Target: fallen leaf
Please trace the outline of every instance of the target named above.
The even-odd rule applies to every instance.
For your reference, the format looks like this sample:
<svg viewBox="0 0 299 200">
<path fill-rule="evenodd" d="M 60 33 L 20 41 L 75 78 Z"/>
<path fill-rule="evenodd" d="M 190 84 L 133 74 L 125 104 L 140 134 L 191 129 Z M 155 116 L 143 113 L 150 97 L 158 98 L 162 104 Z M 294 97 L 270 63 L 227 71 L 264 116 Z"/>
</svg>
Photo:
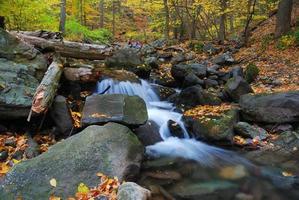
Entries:
<svg viewBox="0 0 299 200">
<path fill-rule="evenodd" d="M 57 185 L 57 182 L 55 178 L 52 178 L 50 181 L 50 185 L 54 187 L 58 186 Z"/>
<path fill-rule="evenodd" d="M 77 192 L 83 194 L 87 194 L 89 191 L 88 185 L 87 187 L 84 183 L 80 183 L 77 189 Z"/>
</svg>

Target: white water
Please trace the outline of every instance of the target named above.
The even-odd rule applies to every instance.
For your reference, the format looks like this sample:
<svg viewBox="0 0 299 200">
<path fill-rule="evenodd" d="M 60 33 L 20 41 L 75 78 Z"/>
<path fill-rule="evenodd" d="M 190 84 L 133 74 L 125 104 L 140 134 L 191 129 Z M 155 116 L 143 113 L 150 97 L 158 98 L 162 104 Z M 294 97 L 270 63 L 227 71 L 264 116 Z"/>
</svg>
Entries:
<svg viewBox="0 0 299 200">
<path fill-rule="evenodd" d="M 110 79 L 106 79 L 98 83 L 96 92 L 99 93 L 103 92 L 106 88 L 110 86 L 110 89 L 105 93 L 110 94 L 118 94 L 137 95 L 142 98 L 146 102 L 149 118 L 149 120 L 153 121 L 160 127 L 159 132 L 163 141 L 146 147 L 146 154 L 152 157 L 168 156 L 171 157 L 182 157 L 188 159 L 194 160 L 205 166 L 216 166 L 223 163 L 230 164 L 240 164 L 251 165 L 248 161 L 238 156 L 234 153 L 223 149 L 211 146 L 197 140 L 190 138 L 182 120 L 182 114 L 175 112 L 174 107 L 171 103 L 161 101 L 148 82 L 141 80 L 141 84 L 128 82 L 120 82 Z M 172 137 L 167 124 L 170 119 L 179 124 L 184 132 L 184 139 L 180 139 L 176 137 Z"/>
</svg>

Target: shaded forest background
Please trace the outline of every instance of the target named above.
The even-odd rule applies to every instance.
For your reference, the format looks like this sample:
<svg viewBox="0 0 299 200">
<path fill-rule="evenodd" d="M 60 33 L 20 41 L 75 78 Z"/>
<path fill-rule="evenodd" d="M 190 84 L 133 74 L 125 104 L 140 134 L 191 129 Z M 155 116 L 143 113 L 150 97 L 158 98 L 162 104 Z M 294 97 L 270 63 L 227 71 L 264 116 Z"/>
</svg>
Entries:
<svg viewBox="0 0 299 200">
<path fill-rule="evenodd" d="M 66 38 L 70 40 L 99 42 L 100 43 L 105 43 L 112 40 L 125 41 L 129 39 L 144 41 L 149 41 L 163 37 L 180 41 L 186 40 L 218 40 L 222 42 L 226 39 L 240 39 L 240 35 L 246 39 L 250 29 L 263 20 L 276 13 L 279 2 L 278 0 L 0 0 L 0 14 L 5 17 L 6 28 L 10 30 L 38 30 L 42 29 L 46 30 L 63 32 Z M 297 4 L 296 1 L 284 0 L 283 2 Z"/>
</svg>

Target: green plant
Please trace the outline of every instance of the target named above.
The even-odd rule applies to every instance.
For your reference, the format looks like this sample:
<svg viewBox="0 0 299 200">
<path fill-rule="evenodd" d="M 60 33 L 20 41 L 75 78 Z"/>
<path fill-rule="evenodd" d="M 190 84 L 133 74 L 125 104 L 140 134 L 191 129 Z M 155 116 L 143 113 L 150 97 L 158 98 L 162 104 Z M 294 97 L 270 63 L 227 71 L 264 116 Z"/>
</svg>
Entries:
<svg viewBox="0 0 299 200">
<path fill-rule="evenodd" d="M 251 63 L 247 65 L 245 71 L 245 79 L 248 83 L 252 83 L 257 77 L 259 74 L 259 70 L 257 66 L 255 64 Z"/>
<path fill-rule="evenodd" d="M 290 47 L 291 46 L 295 45 L 296 41 L 295 33 L 294 35 L 292 34 L 287 34 L 289 35 L 285 35 L 280 38 L 279 39 L 277 42 L 276 47 L 280 50 L 284 50 Z"/>
<path fill-rule="evenodd" d="M 100 43 L 108 43 L 108 42 L 112 37 L 112 36 L 111 32 L 106 29 L 99 29 L 91 30 L 87 27 L 82 25 L 75 20 L 71 19 L 67 21 L 66 26 L 66 38 L 73 40 L 92 40 L 93 42 Z"/>
</svg>

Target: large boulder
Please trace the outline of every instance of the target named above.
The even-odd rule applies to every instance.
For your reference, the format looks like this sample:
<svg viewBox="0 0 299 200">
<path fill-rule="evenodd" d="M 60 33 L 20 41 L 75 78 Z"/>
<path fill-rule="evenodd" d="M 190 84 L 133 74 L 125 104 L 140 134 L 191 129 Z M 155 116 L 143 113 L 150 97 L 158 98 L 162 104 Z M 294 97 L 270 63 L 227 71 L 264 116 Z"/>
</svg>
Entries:
<svg viewBox="0 0 299 200">
<path fill-rule="evenodd" d="M 293 91 L 289 92 L 278 93 L 268 94 L 259 94 L 255 95 L 251 94 L 243 95 L 240 100 L 240 104 L 242 112 L 241 112 L 244 119 L 248 121 L 251 121 L 267 123 L 284 123 L 299 122 L 299 91 Z"/>
<path fill-rule="evenodd" d="M 135 183 L 131 182 L 125 182 L 118 188 L 117 197 L 118 200 L 146 200 L 150 199 L 151 195 L 151 192 Z"/>
<path fill-rule="evenodd" d="M 86 98 L 86 101 L 83 109 L 81 122 L 82 126 L 86 126 L 94 124 L 101 124 L 109 122 L 116 122 L 132 126 L 139 126 L 145 124 L 148 118 L 146 106 L 144 100 L 137 96 L 131 96 L 119 94 L 106 94 L 104 95 L 93 95 Z"/>
<path fill-rule="evenodd" d="M 121 181 L 126 180 L 130 180 L 139 173 L 139 168 L 141 163 L 143 152 L 143 147 L 134 134 L 126 127 L 122 125 L 114 123 L 110 123 L 104 126 L 90 126 L 79 133 L 67 139 L 52 146 L 48 151 L 33 159 L 24 161 L 14 166 L 12 170 L 8 173 L 0 186 L 0 199 L 16 199 L 21 196 L 23 200 L 38 199 L 48 199 L 53 194 L 64 199 L 70 196 L 74 196 L 77 190 L 78 185 L 83 182 L 90 187 L 95 186 L 99 183 L 99 179 L 95 174 L 100 172 L 112 177 L 116 176 Z M 56 178 L 57 186 L 53 188 L 50 184 L 50 180 Z"/>
<path fill-rule="evenodd" d="M 176 99 L 175 102 L 178 107 L 185 108 L 190 108 L 199 105 L 219 105 L 221 102 L 221 100 L 215 95 L 205 90 L 203 90 L 201 86 L 196 85 L 187 88 L 181 91 L 181 92 Z"/>
<path fill-rule="evenodd" d="M 0 28 L 0 118 L 17 118 L 24 117 L 28 116 L 32 102 L 32 98 L 38 85 L 41 80 L 44 73 L 47 67 L 47 63 L 43 56 L 37 50 L 32 47 L 21 41 L 17 38 L 11 35 L 7 32 Z"/>
<path fill-rule="evenodd" d="M 201 138 L 212 141 L 222 140 L 231 141 L 234 135 L 234 127 L 237 122 L 238 122 L 239 118 L 239 114 L 237 109 L 232 109 L 222 113 L 221 115 L 211 116 L 206 116 L 192 117 L 184 115 L 183 118 L 188 130 L 195 136 L 198 138 Z"/>
<path fill-rule="evenodd" d="M 251 87 L 242 77 L 238 76 L 237 76 L 228 80 L 224 87 L 224 93 L 232 100 L 236 102 L 238 102 L 240 97 L 245 94 L 252 93 L 253 91 Z"/>
</svg>

